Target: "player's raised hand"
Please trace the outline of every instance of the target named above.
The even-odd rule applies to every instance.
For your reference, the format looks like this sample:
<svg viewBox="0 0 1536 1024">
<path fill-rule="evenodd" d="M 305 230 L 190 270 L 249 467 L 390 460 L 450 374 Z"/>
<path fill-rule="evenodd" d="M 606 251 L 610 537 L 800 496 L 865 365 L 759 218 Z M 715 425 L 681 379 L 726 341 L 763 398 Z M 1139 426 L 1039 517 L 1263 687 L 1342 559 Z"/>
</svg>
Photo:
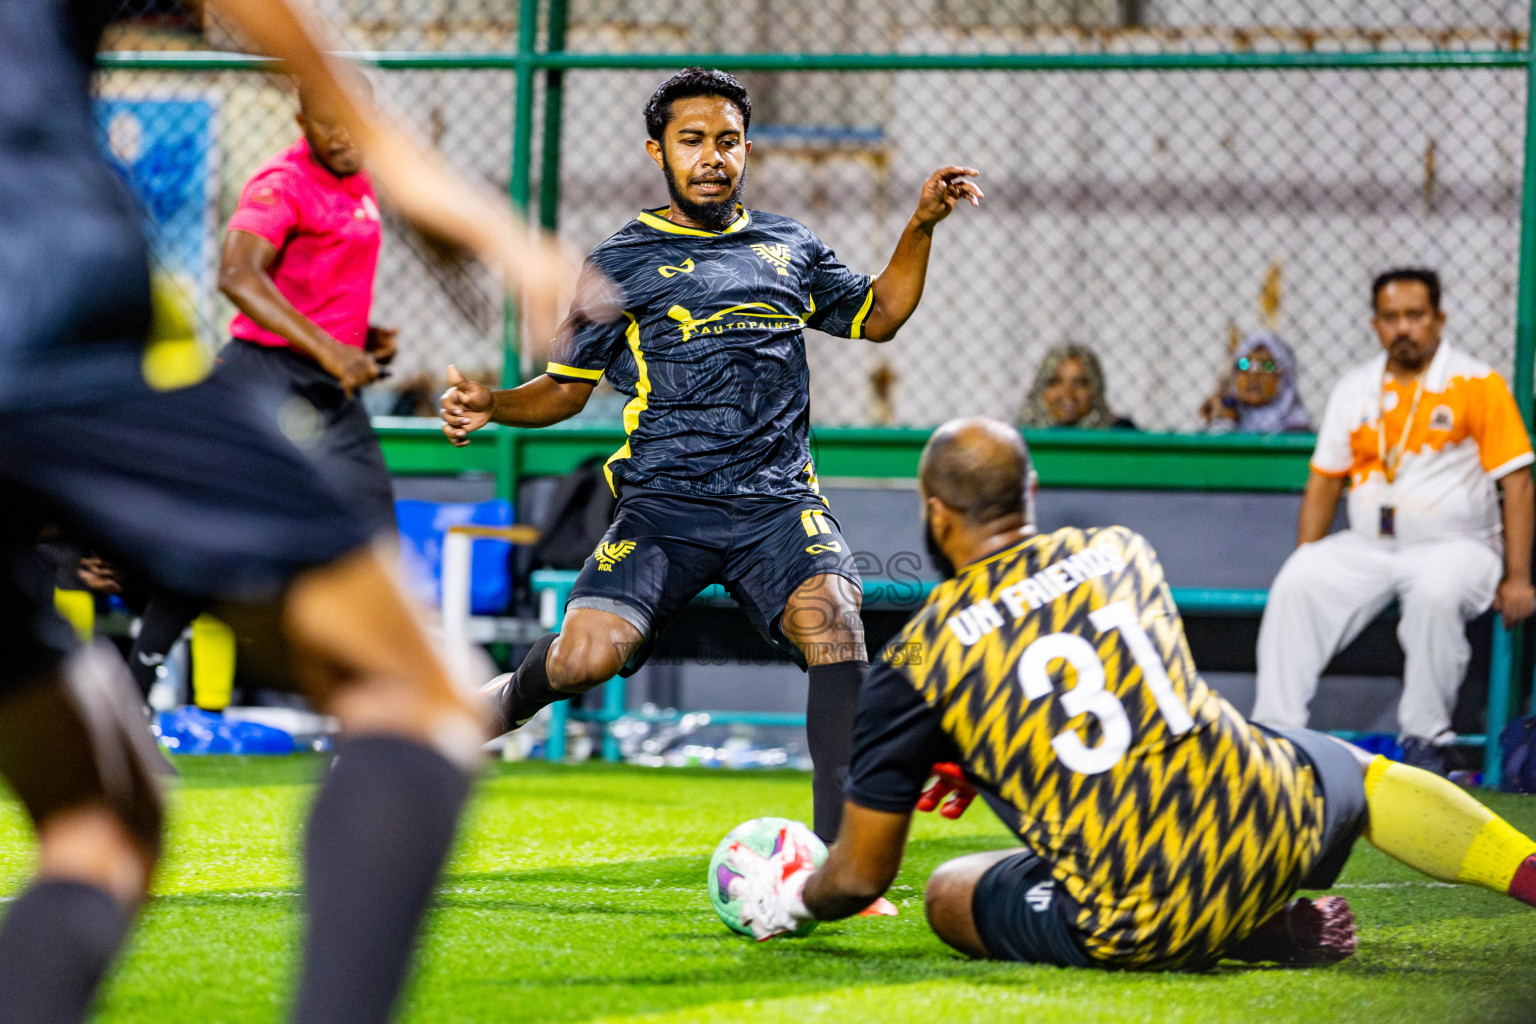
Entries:
<svg viewBox="0 0 1536 1024">
<path fill-rule="evenodd" d="M 451 364 L 448 368 L 449 389 L 445 391 L 440 400 L 440 415 L 444 422 L 441 429 L 453 445 L 461 447 L 469 444 L 468 434 L 483 427 L 490 422 L 494 401 L 491 390 L 484 384 L 467 379 Z"/>
<path fill-rule="evenodd" d="M 931 227 L 951 214 L 959 201 L 963 199 L 978 207 L 985 196 L 976 184 L 965 179 L 981 175 L 978 169 L 956 165 L 946 165 L 935 170 L 923 184 L 914 218 L 925 227 Z"/>
<path fill-rule="evenodd" d="M 931 812 L 938 809 L 941 816 L 954 820 L 961 816 L 977 796 L 977 792 L 966 779 L 960 767 L 954 763 L 936 763 L 932 769 L 932 773 L 916 807 L 920 812 Z"/>
</svg>

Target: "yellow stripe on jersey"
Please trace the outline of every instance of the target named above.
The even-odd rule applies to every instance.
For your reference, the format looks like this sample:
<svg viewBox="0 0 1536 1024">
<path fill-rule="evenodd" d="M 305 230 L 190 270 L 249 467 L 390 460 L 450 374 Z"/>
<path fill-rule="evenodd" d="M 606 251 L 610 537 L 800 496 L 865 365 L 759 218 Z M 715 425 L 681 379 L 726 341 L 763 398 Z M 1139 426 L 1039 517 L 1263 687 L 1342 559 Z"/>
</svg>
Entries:
<svg viewBox="0 0 1536 1024">
<path fill-rule="evenodd" d="M 852 322 L 849 336 L 853 339 L 859 339 L 863 337 L 864 322 L 871 309 L 874 296 L 873 280 L 864 301 Z"/>
<path fill-rule="evenodd" d="M 1094 960 L 1121 967 L 1174 967 L 1207 961 L 1285 903 L 1321 847 L 1322 802 L 1312 770 L 1289 743 L 1252 728 L 1199 678 L 1156 556 L 1139 535 L 1119 527 L 1100 530 L 1064 530 L 1027 540 L 972 566 L 941 586 L 889 647 L 887 655 L 931 706 L 961 753 L 966 769 L 1002 799 L 1004 815 L 1030 848 L 1051 863 L 1056 877 L 1080 908 L 1077 925 Z"/>
<path fill-rule="evenodd" d="M 832 528 L 822 513 L 816 510 L 806 510 L 801 513 L 802 525 L 808 537 L 813 537 L 833 533 Z"/>
<path fill-rule="evenodd" d="M 704 237 L 714 237 L 720 234 L 738 232 L 751 224 L 750 212 L 738 203 L 739 214 L 736 219 L 720 232 L 694 228 L 673 223 L 662 214 L 668 209 L 664 207 L 654 211 L 647 210 L 640 213 L 637 219 L 645 225 L 668 233 Z"/>
<path fill-rule="evenodd" d="M 554 375 L 578 378 L 585 380 L 598 381 L 604 373 L 603 369 L 583 369 L 551 361 L 547 365 L 546 372 Z"/>
<path fill-rule="evenodd" d="M 616 498 L 618 494 L 614 480 L 612 467 L 615 462 L 629 458 L 633 455 L 629 438 L 638 427 L 640 415 L 647 409 L 652 388 L 645 359 L 640 344 L 640 332 L 638 322 L 632 314 L 625 312 L 624 316 L 630 321 L 625 336 L 637 368 L 636 395 L 625 406 L 623 416 L 626 439 L 625 444 L 604 463 L 604 474 L 611 491 Z"/>
</svg>

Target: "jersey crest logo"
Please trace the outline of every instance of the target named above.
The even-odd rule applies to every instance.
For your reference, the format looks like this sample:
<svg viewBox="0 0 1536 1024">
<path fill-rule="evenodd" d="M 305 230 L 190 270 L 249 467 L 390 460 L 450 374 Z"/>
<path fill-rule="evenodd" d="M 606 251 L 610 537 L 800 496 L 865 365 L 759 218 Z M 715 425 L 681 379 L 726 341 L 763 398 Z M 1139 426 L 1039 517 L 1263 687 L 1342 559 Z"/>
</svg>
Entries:
<svg viewBox="0 0 1536 1024">
<path fill-rule="evenodd" d="M 1429 422 L 1429 429 L 1433 431 L 1450 431 L 1454 425 L 1454 414 L 1452 409 L 1445 405 L 1440 405 L 1433 410 Z"/>
<path fill-rule="evenodd" d="M 614 565 L 623 559 L 635 549 L 636 545 L 633 540 L 601 543 L 593 554 L 598 563 L 599 571 L 611 571 Z"/>
<path fill-rule="evenodd" d="M 691 311 L 679 305 L 672 306 L 667 315 L 679 323 L 683 341 L 687 341 L 696 333 L 723 333 L 726 329 L 739 328 L 771 329 L 792 324 L 798 327 L 803 323 L 798 316 L 781 313 L 768 303 L 755 302 L 728 307 L 706 318 L 694 318 Z M 734 314 L 737 318 L 729 322 L 724 322 Z"/>
<path fill-rule="evenodd" d="M 664 265 L 656 269 L 662 277 L 669 278 L 677 274 L 691 274 L 696 267 L 692 258 L 687 258 L 679 265 Z"/>
<path fill-rule="evenodd" d="M 1025 901 L 1034 912 L 1042 913 L 1050 908 L 1054 895 L 1054 881 L 1042 881 L 1031 887 L 1025 894 Z"/>
<path fill-rule="evenodd" d="M 789 272 L 788 268 L 791 257 L 791 251 L 787 244 L 781 243 L 770 245 L 763 243 L 754 243 L 749 247 L 754 251 L 765 261 L 774 267 L 777 273 L 782 276 L 787 276 Z"/>
</svg>

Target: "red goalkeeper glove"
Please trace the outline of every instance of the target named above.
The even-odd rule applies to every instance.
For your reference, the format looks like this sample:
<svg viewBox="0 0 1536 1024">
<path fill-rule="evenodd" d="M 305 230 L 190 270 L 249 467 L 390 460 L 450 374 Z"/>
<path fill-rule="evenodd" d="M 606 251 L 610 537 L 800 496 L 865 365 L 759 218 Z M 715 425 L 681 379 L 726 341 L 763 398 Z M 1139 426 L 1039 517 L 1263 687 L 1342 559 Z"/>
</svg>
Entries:
<svg viewBox="0 0 1536 1024">
<path fill-rule="evenodd" d="M 917 811 L 932 812 L 937 808 L 942 817 L 952 820 L 958 819 L 977 796 L 977 791 L 966 779 L 960 767 L 954 763 L 943 762 L 934 765 L 928 782 L 916 806 Z"/>
</svg>

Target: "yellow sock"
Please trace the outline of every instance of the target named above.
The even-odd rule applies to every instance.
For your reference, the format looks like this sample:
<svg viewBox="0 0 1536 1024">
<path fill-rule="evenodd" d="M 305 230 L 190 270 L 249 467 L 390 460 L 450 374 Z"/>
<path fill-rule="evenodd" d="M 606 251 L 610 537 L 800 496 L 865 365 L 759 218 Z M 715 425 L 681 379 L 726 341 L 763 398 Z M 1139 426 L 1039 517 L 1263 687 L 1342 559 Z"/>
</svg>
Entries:
<svg viewBox="0 0 1536 1024">
<path fill-rule="evenodd" d="M 1382 852 L 1438 880 L 1484 887 L 1508 895 L 1517 872 L 1536 851 L 1536 841 L 1523 835 L 1448 779 L 1377 756 L 1366 771 L 1365 786 L 1370 819 L 1367 837 Z"/>
</svg>

